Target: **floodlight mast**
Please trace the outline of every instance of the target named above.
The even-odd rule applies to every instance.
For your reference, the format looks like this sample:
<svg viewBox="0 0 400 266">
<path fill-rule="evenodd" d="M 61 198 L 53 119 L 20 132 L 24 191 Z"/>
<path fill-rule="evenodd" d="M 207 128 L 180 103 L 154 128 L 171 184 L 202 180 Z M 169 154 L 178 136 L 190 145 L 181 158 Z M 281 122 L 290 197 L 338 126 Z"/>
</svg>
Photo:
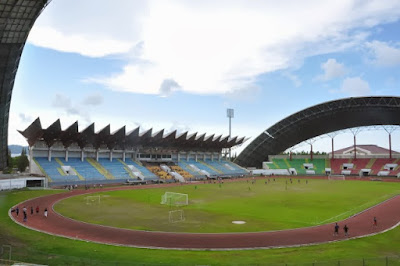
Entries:
<svg viewBox="0 0 400 266">
<path fill-rule="evenodd" d="M 229 138 L 231 138 L 231 119 L 234 118 L 234 109 L 228 108 L 227 111 L 227 116 L 229 119 Z M 229 158 L 231 161 L 231 149 L 229 146 Z"/>
</svg>

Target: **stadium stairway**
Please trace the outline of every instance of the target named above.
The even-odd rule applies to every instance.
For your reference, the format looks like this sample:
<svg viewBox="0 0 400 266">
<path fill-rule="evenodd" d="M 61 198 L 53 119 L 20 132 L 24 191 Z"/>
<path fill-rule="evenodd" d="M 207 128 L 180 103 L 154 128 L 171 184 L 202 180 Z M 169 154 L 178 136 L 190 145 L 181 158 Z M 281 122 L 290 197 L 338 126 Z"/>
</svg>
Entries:
<svg viewBox="0 0 400 266">
<path fill-rule="evenodd" d="M 126 171 L 127 171 L 130 178 L 132 179 L 136 179 L 139 178 L 135 176 L 129 168 L 127 164 L 122 160 L 118 159 L 119 162 L 124 165 L 125 172 Z"/>
<path fill-rule="evenodd" d="M 202 172 L 198 171 L 187 163 L 186 161 L 182 160 L 180 160 L 177 164 L 184 170 L 193 175 L 195 178 L 200 179 L 204 179 L 205 177 L 205 176 Z"/>
<path fill-rule="evenodd" d="M 79 174 L 78 171 L 75 171 L 77 170 L 71 167 L 75 172 L 79 179 L 80 180 L 82 181 L 85 180 L 82 175 Z M 60 164 L 60 166 L 64 166 L 64 163 L 58 158 L 54 158 L 54 160 Z M 63 169 L 58 168 L 58 169 L 61 174 L 65 176 L 65 173 L 61 170 Z"/>
<path fill-rule="evenodd" d="M 99 180 L 99 181 L 107 179 L 92 165 L 87 160 L 91 158 L 87 158 L 83 161 L 82 162 L 80 158 L 69 158 L 68 162 L 66 162 L 63 158 L 59 158 L 62 162 L 65 165 L 70 166 L 86 180 L 90 181 L 94 181 Z"/>
<path fill-rule="evenodd" d="M 41 171 L 48 177 L 49 182 L 57 182 L 62 181 L 60 182 L 71 181 L 77 181 L 80 179 L 76 176 L 72 175 L 62 175 L 63 171 L 61 170 L 60 165 L 56 160 L 48 161 L 48 158 L 40 157 L 35 157 L 34 160 L 38 166 Z"/>
<path fill-rule="evenodd" d="M 219 175 L 224 174 L 224 172 L 214 167 L 215 166 L 219 168 L 219 166 L 215 165 L 217 164 L 212 165 L 208 163 L 213 161 L 209 160 L 211 161 L 205 161 L 199 160 L 197 161 L 213 171 L 215 174 Z"/>
<path fill-rule="evenodd" d="M 137 169 L 138 169 L 145 179 L 143 180 L 148 181 L 155 181 L 159 180 L 159 177 L 150 171 L 139 162 L 135 161 L 130 158 L 126 158 L 125 163 L 128 165 L 132 165 Z"/>
<path fill-rule="evenodd" d="M 108 171 L 97 161 L 91 158 L 87 158 L 86 160 L 101 174 L 105 177 L 110 180 L 115 179 L 115 177 Z"/>
</svg>

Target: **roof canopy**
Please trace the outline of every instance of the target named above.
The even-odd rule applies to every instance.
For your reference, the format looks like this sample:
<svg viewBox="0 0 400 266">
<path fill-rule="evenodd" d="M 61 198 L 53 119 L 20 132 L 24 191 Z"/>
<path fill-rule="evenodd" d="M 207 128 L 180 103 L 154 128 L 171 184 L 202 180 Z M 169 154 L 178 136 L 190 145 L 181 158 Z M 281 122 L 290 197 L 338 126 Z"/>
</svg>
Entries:
<svg viewBox="0 0 400 266">
<path fill-rule="evenodd" d="M 36 19 L 50 0 L 0 0 L 0 96 L 0 170 L 4 169 L 7 165 L 7 150 L 9 115 L 9 111 L 15 78 L 24 46 L 29 33 Z"/>
<path fill-rule="evenodd" d="M 78 131 L 78 122 L 73 123 L 66 130 L 62 130 L 60 120 L 58 119 L 46 129 L 42 129 L 41 123 L 38 117 L 34 122 L 23 131 L 19 131 L 27 140 L 31 147 L 38 141 L 44 141 L 50 148 L 55 142 L 60 141 L 67 148 L 73 143 L 77 143 L 80 148 L 90 146 L 97 149 L 104 145 L 109 149 L 132 149 L 138 147 L 145 149 L 148 148 L 157 148 L 157 150 L 178 150 L 183 151 L 187 150 L 196 151 L 220 151 L 224 148 L 231 148 L 234 146 L 242 144 L 247 140 L 244 137 L 240 138 L 236 137 L 230 138 L 229 136 L 223 137 L 222 136 L 214 137 L 215 134 L 206 137 L 206 133 L 199 135 L 196 133 L 188 135 L 188 131 L 178 135 L 176 130 L 170 133 L 164 134 L 164 129 L 152 134 L 152 128 L 140 134 L 139 127 L 126 134 L 125 126 L 110 134 L 110 125 L 108 125 L 96 133 L 94 129 L 94 123 L 89 126 L 81 132 Z"/>
</svg>

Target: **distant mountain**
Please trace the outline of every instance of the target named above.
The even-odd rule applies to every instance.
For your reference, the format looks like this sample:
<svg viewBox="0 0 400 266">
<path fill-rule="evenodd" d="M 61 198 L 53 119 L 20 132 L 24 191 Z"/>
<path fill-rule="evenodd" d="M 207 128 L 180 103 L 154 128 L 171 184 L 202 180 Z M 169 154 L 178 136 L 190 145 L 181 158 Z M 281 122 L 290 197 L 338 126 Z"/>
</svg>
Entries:
<svg viewBox="0 0 400 266">
<path fill-rule="evenodd" d="M 12 154 L 16 154 L 20 155 L 22 151 L 23 148 L 25 148 L 28 154 L 28 146 L 14 145 L 9 145 L 8 148 L 10 149 L 11 153 Z"/>
</svg>

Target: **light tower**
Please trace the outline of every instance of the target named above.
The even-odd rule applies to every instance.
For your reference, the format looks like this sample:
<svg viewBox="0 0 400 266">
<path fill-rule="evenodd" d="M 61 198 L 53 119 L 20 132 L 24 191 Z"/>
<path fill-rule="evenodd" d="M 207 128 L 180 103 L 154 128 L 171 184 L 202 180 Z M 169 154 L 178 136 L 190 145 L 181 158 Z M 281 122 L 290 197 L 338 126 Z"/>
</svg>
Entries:
<svg viewBox="0 0 400 266">
<path fill-rule="evenodd" d="M 229 119 L 229 138 L 231 138 L 231 119 L 234 118 L 234 109 L 228 108 L 227 111 L 227 116 Z M 229 158 L 231 161 L 231 148 L 229 148 Z"/>
</svg>

